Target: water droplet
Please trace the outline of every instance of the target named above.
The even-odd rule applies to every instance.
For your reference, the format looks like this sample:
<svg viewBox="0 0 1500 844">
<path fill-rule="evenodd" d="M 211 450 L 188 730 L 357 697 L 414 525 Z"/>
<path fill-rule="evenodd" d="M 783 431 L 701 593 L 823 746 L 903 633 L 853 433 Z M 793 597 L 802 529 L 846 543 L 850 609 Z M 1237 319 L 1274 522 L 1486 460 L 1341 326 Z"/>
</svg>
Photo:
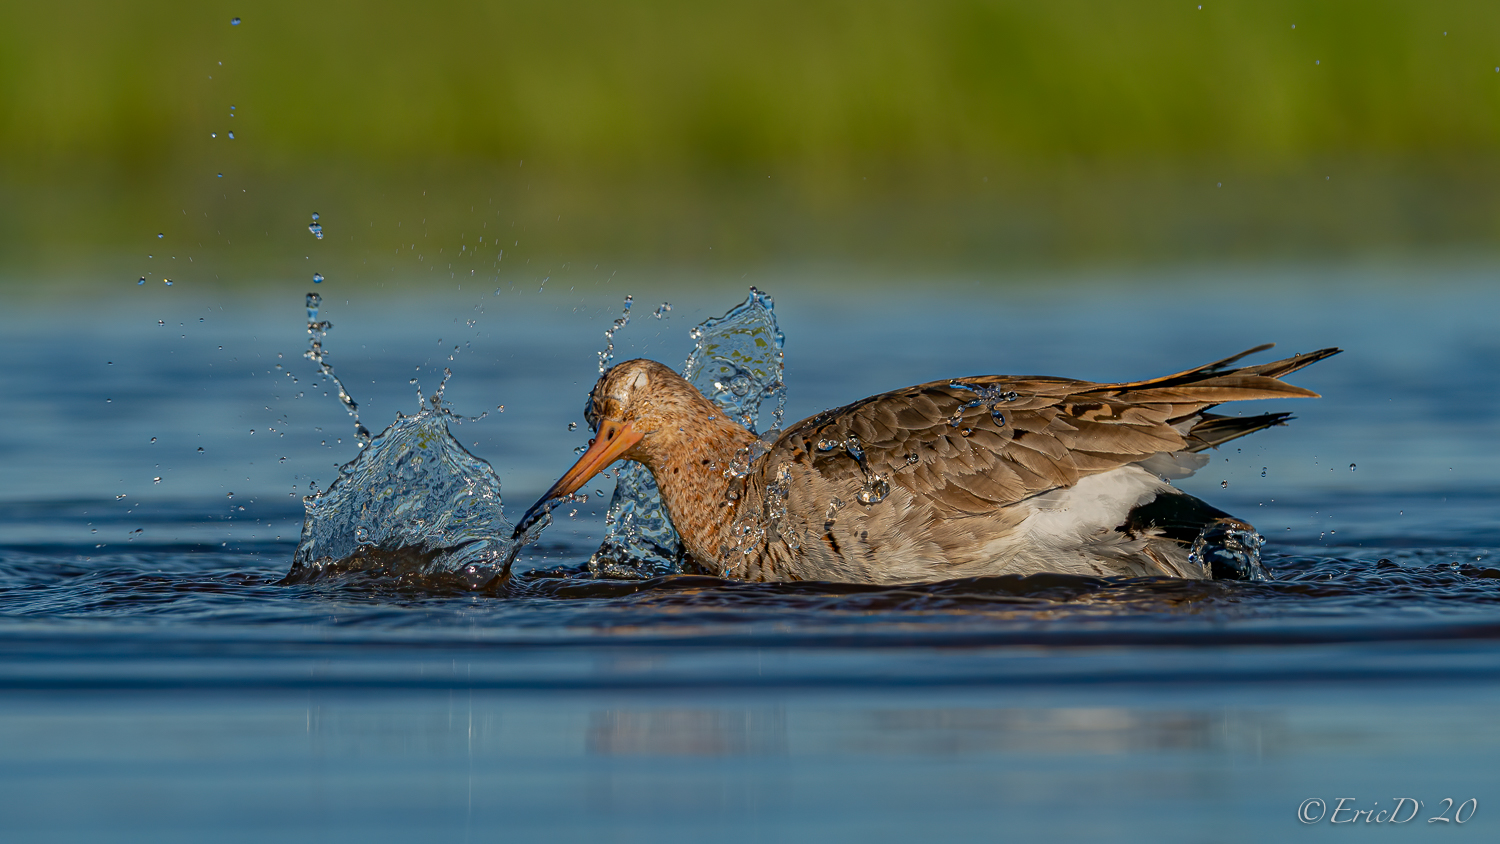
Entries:
<svg viewBox="0 0 1500 844">
<path fill-rule="evenodd" d="M 126 494 L 120 494 L 116 496 L 115 495 L 115 500 L 120 500 L 126 497 Z"/>
<path fill-rule="evenodd" d="M 237 17 L 233 17 L 230 22 L 232 26 L 238 26 L 241 22 L 241 18 Z"/>
<path fill-rule="evenodd" d="M 227 498 L 233 499 L 232 498 L 234 497 L 234 493 L 232 491 L 227 493 Z"/>
<path fill-rule="evenodd" d="M 231 131 L 227 133 L 227 135 L 229 139 L 234 139 L 235 137 L 234 133 Z"/>
<path fill-rule="evenodd" d="M 201 454 L 205 452 L 204 448 L 203 447 L 199 447 L 196 452 Z"/>
<path fill-rule="evenodd" d="M 324 276 L 320 273 L 315 273 L 313 276 L 313 282 L 318 285 L 324 281 Z"/>
<path fill-rule="evenodd" d="M 844 502 L 836 497 L 832 497 L 825 512 L 825 521 L 833 520 L 838 510 L 844 506 Z"/>
<path fill-rule="evenodd" d="M 138 283 L 138 287 L 139 285 L 143 285 L 146 281 L 146 277 L 143 276 L 139 278 Z"/>
<path fill-rule="evenodd" d="M 916 465 L 920 460 L 919 456 L 915 453 L 909 453 L 906 458 L 907 465 Z"/>
<path fill-rule="evenodd" d="M 890 489 L 889 483 L 878 476 L 871 476 L 856 495 L 857 499 L 861 504 L 870 505 L 878 503 L 888 496 Z"/>
<path fill-rule="evenodd" d="M 615 319 L 605 333 L 606 347 L 598 353 L 598 370 L 601 375 L 608 369 L 614 356 L 614 338 L 617 332 L 629 324 L 631 307 L 633 302 L 633 296 L 627 295 L 624 300 L 621 317 Z M 542 283 L 544 287 L 548 279 L 544 279 Z"/>
<path fill-rule="evenodd" d="M 150 442 L 153 443 L 157 442 L 157 438 L 155 437 L 151 437 Z"/>
<path fill-rule="evenodd" d="M 218 173 L 217 176 L 219 178 L 223 178 L 223 174 L 222 173 Z"/>
<path fill-rule="evenodd" d="M 164 326 L 164 320 L 159 319 L 158 321 L 158 325 L 160 326 Z"/>
<path fill-rule="evenodd" d="M 569 422 L 567 426 L 567 430 L 571 432 L 576 431 L 578 426 L 576 422 Z"/>
<path fill-rule="evenodd" d="M 850 456 L 860 463 L 863 469 L 864 463 L 864 454 L 861 443 L 857 436 L 851 433 L 847 435 L 845 440 L 842 444 Z"/>
<path fill-rule="evenodd" d="M 217 136 L 217 134 L 211 132 L 211 138 L 216 138 Z"/>
<path fill-rule="evenodd" d="M 158 484 L 160 483 L 162 479 L 160 476 L 155 476 L 157 477 L 153 477 L 153 482 L 154 484 Z"/>
<path fill-rule="evenodd" d="M 1351 472 L 1356 470 L 1356 464 L 1352 462 L 1349 466 L 1349 469 Z"/>
<path fill-rule="evenodd" d="M 831 439 L 820 439 L 817 444 L 817 450 L 825 452 L 830 451 L 838 447 L 839 442 Z"/>
<path fill-rule="evenodd" d="M 1260 474 L 1263 478 L 1267 476 L 1267 468 L 1263 467 L 1263 468 Z"/>
<path fill-rule="evenodd" d="M 662 319 L 665 315 L 671 311 L 671 304 L 664 302 L 654 311 L 653 316 L 657 319 Z"/>
<path fill-rule="evenodd" d="M 1221 480 L 1221 488 L 1226 488 L 1229 486 L 1229 482 L 1227 480 L 1223 480 L 1222 482 Z"/>
<path fill-rule="evenodd" d="M 1204 527 L 1189 549 L 1189 560 L 1204 567 L 1204 573 L 1216 579 L 1263 581 L 1271 579 L 1260 559 L 1260 550 L 1265 540 L 1250 526 L 1232 519 L 1218 519 Z"/>
<path fill-rule="evenodd" d="M 163 279 L 165 286 L 172 286 L 173 282 L 169 279 L 165 278 Z"/>
<path fill-rule="evenodd" d="M 966 438 L 970 437 L 973 434 L 974 430 L 972 427 L 968 427 L 961 430 L 961 435 Z"/>
<path fill-rule="evenodd" d="M 159 240 L 160 239 L 164 238 L 164 233 L 159 233 L 158 236 Z"/>
<path fill-rule="evenodd" d="M 716 381 L 713 385 L 716 391 L 733 393 L 737 397 L 744 397 L 749 393 L 752 385 L 750 378 L 743 373 L 738 373 L 725 383 Z"/>
</svg>

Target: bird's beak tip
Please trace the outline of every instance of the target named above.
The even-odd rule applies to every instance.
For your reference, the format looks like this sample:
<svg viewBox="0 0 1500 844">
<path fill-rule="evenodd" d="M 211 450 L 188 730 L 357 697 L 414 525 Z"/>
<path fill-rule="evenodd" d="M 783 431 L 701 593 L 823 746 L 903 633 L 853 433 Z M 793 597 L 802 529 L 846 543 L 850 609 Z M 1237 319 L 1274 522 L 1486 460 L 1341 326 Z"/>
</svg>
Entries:
<svg viewBox="0 0 1500 844">
<path fill-rule="evenodd" d="M 546 513 L 551 502 L 573 493 L 591 478 L 617 460 L 643 437 L 628 422 L 613 420 L 603 420 L 600 425 L 599 434 L 580 458 L 523 516 L 514 529 L 513 539 L 522 537 L 533 524 Z"/>
</svg>

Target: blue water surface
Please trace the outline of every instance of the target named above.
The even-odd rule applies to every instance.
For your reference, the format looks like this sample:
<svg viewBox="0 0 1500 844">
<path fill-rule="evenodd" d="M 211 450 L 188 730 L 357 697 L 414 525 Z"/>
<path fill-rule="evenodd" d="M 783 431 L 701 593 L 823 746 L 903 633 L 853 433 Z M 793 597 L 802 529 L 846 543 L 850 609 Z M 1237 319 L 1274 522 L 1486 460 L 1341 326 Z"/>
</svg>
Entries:
<svg viewBox="0 0 1500 844">
<path fill-rule="evenodd" d="M 1260 528 L 1274 583 L 991 578 L 919 587 L 775 586 L 686 578 L 630 583 L 551 582 L 536 572 L 583 563 L 599 543 L 609 481 L 571 519 L 565 512 L 517 564 L 544 585 L 526 598 L 352 577 L 282 587 L 311 482 L 323 489 L 356 450 L 353 423 L 308 362 L 301 296 L 142 288 L 93 306 L 22 302 L 0 316 L 5 436 L 0 438 L 0 826 L 7 840 L 226 841 L 546 840 L 550 841 L 1059 840 L 1263 841 L 1412 798 L 1421 812 L 1406 824 L 1359 822 L 1365 836 L 1495 835 L 1500 687 L 1500 340 L 1490 268 L 1187 269 L 1154 279 L 1104 274 L 1021 287 L 952 278 L 868 282 L 763 274 L 787 338 L 788 420 L 909 383 L 992 372 L 1128 380 L 1173 372 L 1273 340 L 1282 354 L 1338 345 L 1347 351 L 1292 377 L 1324 399 L 1259 403 L 1243 412 L 1295 411 L 1297 420 L 1226 446 L 1185 488 Z M 446 396 L 458 413 L 490 417 L 451 428 L 468 449 L 494 463 L 514 516 L 563 472 L 586 437 L 581 411 L 607 328 L 627 292 L 638 301 L 618 358 L 646 354 L 679 366 L 693 325 L 744 298 L 738 280 L 684 288 L 345 294 L 323 284 L 330 359 L 377 431 L 453 370 Z M 1467 822 L 1429 820 L 1472 798 Z M 1311 798 L 1331 808 L 1310 825 L 1297 812 Z M 656 320 L 647 301 L 666 299 L 674 310 Z"/>
</svg>

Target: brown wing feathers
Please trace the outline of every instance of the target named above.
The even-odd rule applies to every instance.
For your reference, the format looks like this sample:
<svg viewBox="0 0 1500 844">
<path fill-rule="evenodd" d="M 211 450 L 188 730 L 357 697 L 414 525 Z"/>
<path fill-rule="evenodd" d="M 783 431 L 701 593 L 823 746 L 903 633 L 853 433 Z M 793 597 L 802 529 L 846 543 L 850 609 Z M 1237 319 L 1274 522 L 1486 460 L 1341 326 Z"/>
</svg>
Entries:
<svg viewBox="0 0 1500 844">
<path fill-rule="evenodd" d="M 1233 439 L 1271 427 L 1282 425 L 1294 417 L 1289 413 L 1280 412 L 1247 417 L 1229 417 L 1210 414 L 1202 414 L 1200 420 L 1193 424 L 1188 433 L 1186 451 L 1195 452 L 1218 446 Z"/>
<path fill-rule="evenodd" d="M 1127 389 L 1150 386 L 1175 386 L 1180 384 L 1203 383 L 1224 370 L 1227 365 L 1251 354 L 1271 348 L 1275 344 L 1264 344 L 1225 359 L 1171 375 L 1140 381 L 1098 386 L 1119 389 Z M 1229 371 L 1224 375 L 1262 375 L 1274 378 L 1291 373 L 1342 351 L 1337 348 L 1327 348 L 1263 364 L 1242 367 Z M 1301 390 L 1290 385 L 1282 386 L 1294 390 Z M 1303 390 L 1299 395 L 1308 393 Z"/>
<path fill-rule="evenodd" d="M 1080 477 L 1117 468 L 1159 452 L 1198 451 L 1285 421 L 1287 413 L 1238 418 L 1204 413 L 1223 401 L 1318 396 L 1314 392 L 1284 383 L 1278 378 L 1339 352 L 1331 348 L 1259 365 L 1226 369 L 1231 363 L 1270 346 L 1261 346 L 1219 361 L 1168 376 L 1136 382 L 1102 384 L 1058 378 L 993 376 L 931 383 L 888 393 L 814 416 L 792 427 L 781 444 L 794 450 L 806 449 L 825 477 L 877 473 L 957 512 L 982 512 L 1046 490 L 1074 484 Z M 841 442 L 852 433 L 859 439 L 866 463 L 862 469 L 845 448 L 811 451 L 819 441 Z M 982 400 L 977 388 L 1010 394 L 1007 400 Z"/>
</svg>

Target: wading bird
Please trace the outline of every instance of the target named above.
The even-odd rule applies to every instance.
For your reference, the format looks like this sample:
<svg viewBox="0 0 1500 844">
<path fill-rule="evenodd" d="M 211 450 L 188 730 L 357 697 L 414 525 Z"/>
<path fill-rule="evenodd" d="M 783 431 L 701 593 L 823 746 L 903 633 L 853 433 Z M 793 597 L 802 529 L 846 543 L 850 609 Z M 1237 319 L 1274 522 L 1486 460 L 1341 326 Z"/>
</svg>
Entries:
<svg viewBox="0 0 1500 844">
<path fill-rule="evenodd" d="M 1265 345 L 1214 363 L 1146 381 L 1106 384 L 1054 377 L 990 376 L 937 381 L 877 395 L 797 422 L 772 441 L 756 438 L 670 368 L 644 358 L 620 363 L 602 376 L 591 392 L 584 414 L 596 434 L 585 453 L 522 518 L 515 535 L 521 536 L 551 505 L 620 458 L 639 461 L 651 470 L 667 512 L 693 562 L 704 572 L 751 581 L 813 580 L 889 584 L 987 575 L 1036 573 L 1258 579 L 1265 570 L 1191 552 L 1199 536 L 1240 532 L 1254 538 L 1253 528 L 1171 485 L 1209 461 L 1201 451 L 1288 420 L 1286 412 L 1236 418 L 1207 412 L 1221 402 L 1318 396 L 1279 378 L 1341 351 L 1331 348 L 1259 365 L 1230 366 Z"/>
</svg>

